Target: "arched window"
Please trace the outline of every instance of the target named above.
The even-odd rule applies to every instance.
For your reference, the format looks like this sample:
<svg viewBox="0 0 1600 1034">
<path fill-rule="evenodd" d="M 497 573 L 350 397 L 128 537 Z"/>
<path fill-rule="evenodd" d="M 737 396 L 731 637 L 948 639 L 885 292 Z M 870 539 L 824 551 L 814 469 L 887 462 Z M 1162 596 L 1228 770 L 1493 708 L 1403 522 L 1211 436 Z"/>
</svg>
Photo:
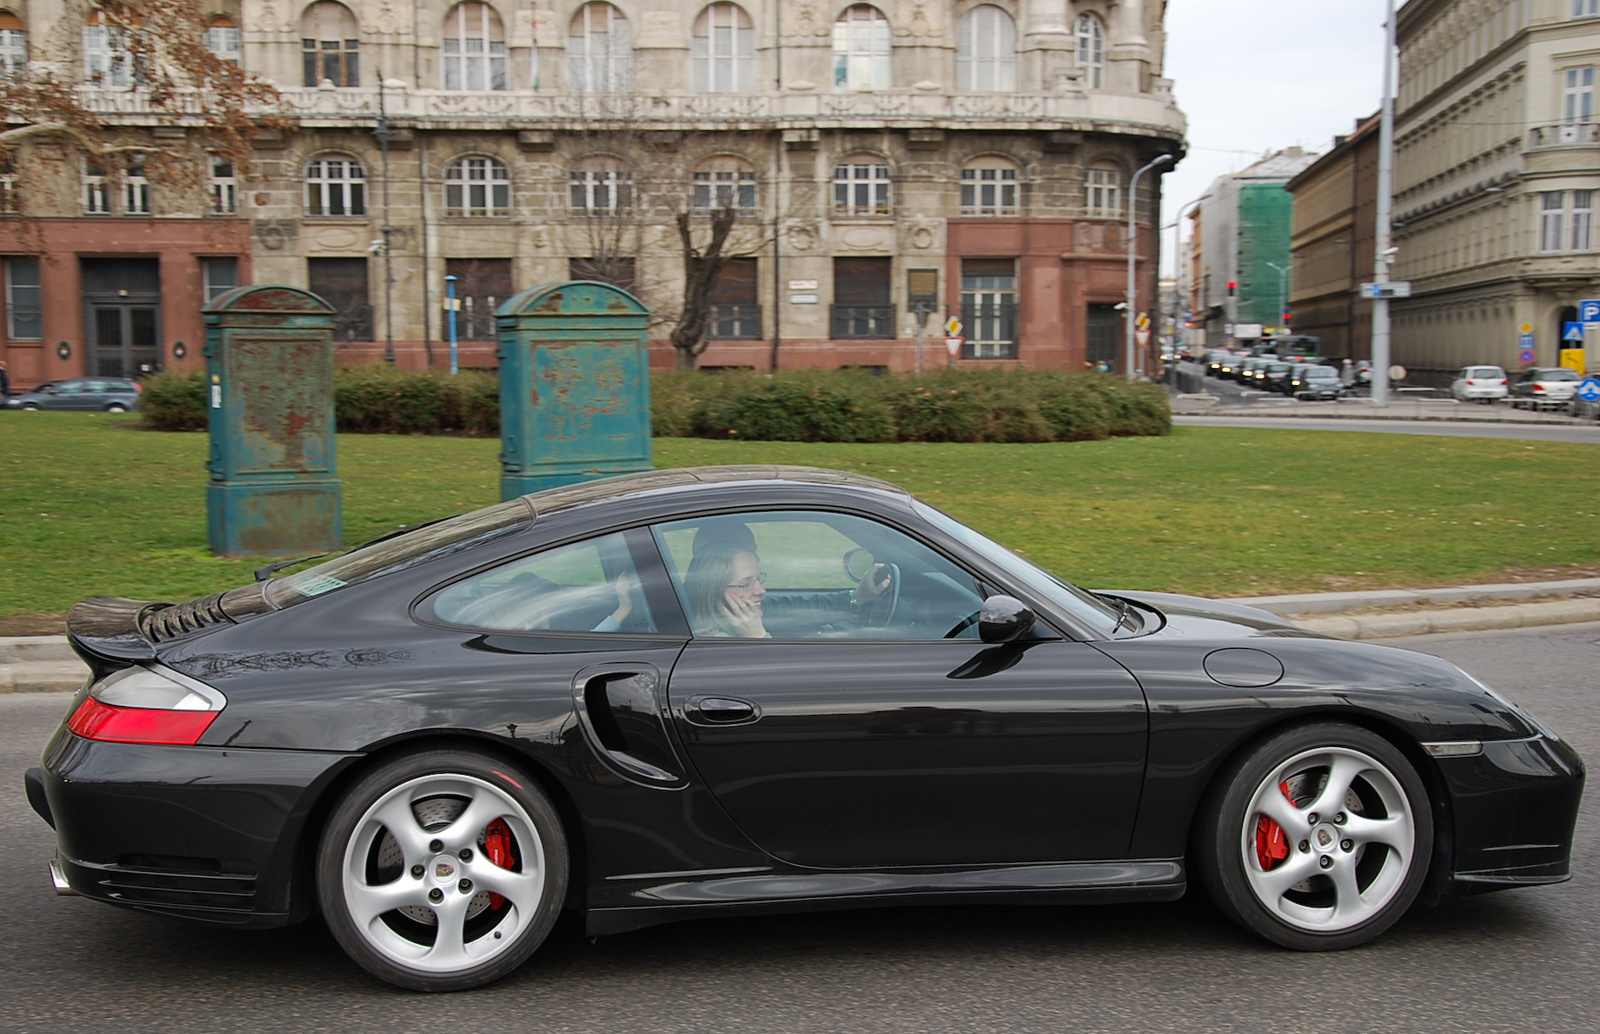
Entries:
<svg viewBox="0 0 1600 1034">
<path fill-rule="evenodd" d="M 750 164 L 740 159 L 729 157 L 721 157 L 701 163 L 693 173 L 693 208 L 700 213 L 731 206 L 745 214 L 753 214 L 757 208 L 757 175 Z"/>
<path fill-rule="evenodd" d="M 25 71 L 27 60 L 27 42 L 25 29 L 21 21 L 11 11 L 0 11 L 0 76 L 20 75 Z"/>
<path fill-rule="evenodd" d="M 567 49 L 569 89 L 575 92 L 625 92 L 632 90 L 632 35 L 630 23 L 617 8 L 606 2 L 592 2 L 581 7 L 570 22 Z"/>
<path fill-rule="evenodd" d="M 734 3 L 714 3 L 705 8 L 696 19 L 692 41 L 693 85 L 696 92 L 753 92 L 755 88 L 755 44 L 753 23 L 746 12 Z"/>
<path fill-rule="evenodd" d="M 466 157 L 455 160 L 447 166 L 445 176 L 445 207 L 447 215 L 461 217 L 506 216 L 510 211 L 510 182 L 507 165 L 495 159 L 486 157 Z"/>
<path fill-rule="evenodd" d="M 1090 216 L 1113 217 L 1120 215 L 1120 196 L 1121 170 L 1111 163 L 1098 163 L 1088 168 L 1086 177 L 1085 206 Z"/>
<path fill-rule="evenodd" d="M 957 67 L 958 89 L 968 92 L 1010 92 L 1016 89 L 1016 33 L 1014 21 L 1006 11 L 994 5 L 983 5 L 974 8 L 962 17 L 959 27 L 957 46 Z"/>
<path fill-rule="evenodd" d="M 1083 84 L 1086 88 L 1099 89 L 1104 87 L 1105 41 L 1104 27 L 1098 16 L 1091 13 L 1080 14 L 1076 22 L 1077 64 L 1083 73 Z"/>
<path fill-rule="evenodd" d="M 120 26 L 107 24 L 100 11 L 93 11 L 86 22 L 82 34 L 86 77 L 95 85 L 119 87 L 130 86 L 134 80 L 134 58 L 125 45 L 124 35 L 127 30 Z"/>
<path fill-rule="evenodd" d="M 502 22 L 497 12 L 486 3 L 468 2 L 456 5 L 447 16 L 442 43 L 443 65 L 443 88 L 447 90 L 481 91 L 507 89 L 507 53 Z"/>
<path fill-rule="evenodd" d="M 336 86 L 351 87 L 360 85 L 359 64 L 359 25 L 353 13 L 342 4 L 328 0 L 322 0 L 308 7 L 302 18 L 303 84 L 308 87 L 319 86 L 324 79 Z"/>
<path fill-rule="evenodd" d="M 833 34 L 834 68 L 834 86 L 839 89 L 874 90 L 890 88 L 891 35 L 889 22 L 877 8 L 864 4 L 857 4 L 846 9 L 835 23 Z"/>
<path fill-rule="evenodd" d="M 598 157 L 585 159 L 569 173 L 570 206 L 575 211 L 593 215 L 606 215 L 630 208 L 632 203 L 632 177 L 615 159 Z"/>
<path fill-rule="evenodd" d="M 220 59 L 236 64 L 240 64 L 241 54 L 240 31 L 233 21 L 225 16 L 218 16 L 208 20 L 205 38 L 207 48 Z"/>
<path fill-rule="evenodd" d="M 308 164 L 305 177 L 306 197 L 306 215 L 311 216 L 365 216 L 365 179 L 363 166 L 354 159 L 339 155 L 323 155 L 314 159 Z"/>
<path fill-rule="evenodd" d="M 889 166 L 876 156 L 853 156 L 835 166 L 833 179 L 834 191 L 834 214 L 843 216 L 888 215 L 891 210 L 891 183 Z"/>
<path fill-rule="evenodd" d="M 1018 209 L 1018 175 L 1016 166 L 1008 160 L 995 157 L 983 157 L 969 163 L 961 172 L 961 214 L 965 216 L 1016 216 Z"/>
</svg>

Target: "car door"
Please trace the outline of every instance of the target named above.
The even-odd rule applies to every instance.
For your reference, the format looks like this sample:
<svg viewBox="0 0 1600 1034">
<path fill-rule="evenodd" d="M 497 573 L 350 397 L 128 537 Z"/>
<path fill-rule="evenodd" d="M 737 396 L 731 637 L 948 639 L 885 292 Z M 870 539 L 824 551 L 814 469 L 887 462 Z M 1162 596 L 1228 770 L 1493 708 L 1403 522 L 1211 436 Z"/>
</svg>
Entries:
<svg viewBox="0 0 1600 1034">
<path fill-rule="evenodd" d="M 1003 864 L 1112 858 L 1125 854 L 1138 803 L 1145 759 L 1146 709 L 1136 680 L 1089 645 L 1058 637 L 996 647 L 976 638 L 975 612 L 991 586 L 905 532 L 863 517 L 835 513 L 767 511 L 656 526 L 654 531 L 696 633 L 672 670 L 667 692 L 675 729 L 695 770 L 745 834 L 769 854 L 796 865 L 829 869 Z M 704 540 L 720 526 L 725 536 L 753 543 L 767 591 L 762 603 L 772 638 L 747 638 L 711 628 L 692 603 Z M 883 581 L 887 570 L 897 598 L 886 602 L 887 590 L 862 602 L 869 580 Z"/>
</svg>

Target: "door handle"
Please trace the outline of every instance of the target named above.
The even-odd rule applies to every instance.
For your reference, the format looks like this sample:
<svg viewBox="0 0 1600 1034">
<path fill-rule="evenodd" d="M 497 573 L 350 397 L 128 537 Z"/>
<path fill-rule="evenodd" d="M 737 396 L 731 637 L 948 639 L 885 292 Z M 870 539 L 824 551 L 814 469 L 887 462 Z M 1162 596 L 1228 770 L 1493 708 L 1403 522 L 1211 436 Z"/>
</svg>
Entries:
<svg viewBox="0 0 1600 1034">
<path fill-rule="evenodd" d="M 712 696 L 693 697 L 686 705 L 685 716 L 690 723 L 705 726 L 725 726 L 752 723 L 760 718 L 760 710 L 753 702 L 735 698 Z"/>
</svg>

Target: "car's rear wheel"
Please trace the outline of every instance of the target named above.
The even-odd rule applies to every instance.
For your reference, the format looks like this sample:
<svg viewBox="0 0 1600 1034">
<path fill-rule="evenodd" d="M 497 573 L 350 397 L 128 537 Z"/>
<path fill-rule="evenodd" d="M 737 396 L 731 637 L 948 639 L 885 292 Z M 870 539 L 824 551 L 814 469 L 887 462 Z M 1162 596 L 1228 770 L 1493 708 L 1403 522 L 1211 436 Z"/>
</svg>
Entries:
<svg viewBox="0 0 1600 1034">
<path fill-rule="evenodd" d="M 38 404 L 30 402 L 28 403 L 24 403 L 21 408 L 26 411 L 39 411 L 40 407 Z"/>
<path fill-rule="evenodd" d="M 1394 745 L 1368 730 L 1338 723 L 1319 723 L 1290 729 L 1268 738 L 1234 762 L 1215 785 L 1197 827 L 1194 855 L 1202 881 L 1220 908 L 1239 924 L 1280 945 L 1300 950 L 1334 950 L 1365 944 L 1391 926 L 1412 904 L 1426 877 L 1433 841 L 1431 810 L 1426 790 L 1412 765 Z"/>
<path fill-rule="evenodd" d="M 119 413 L 123 413 L 127 412 L 127 407 L 120 403 L 112 403 L 106 406 L 106 412 Z"/>
<path fill-rule="evenodd" d="M 428 751 L 396 759 L 376 769 L 350 788 L 334 809 L 321 838 L 317 866 L 319 900 L 328 925 L 348 954 L 372 974 L 395 985 L 423 991 L 460 991 L 496 980 L 524 962 L 548 935 L 564 899 L 568 873 L 567 839 L 552 804 L 528 775 L 501 761 L 465 751 Z"/>
</svg>

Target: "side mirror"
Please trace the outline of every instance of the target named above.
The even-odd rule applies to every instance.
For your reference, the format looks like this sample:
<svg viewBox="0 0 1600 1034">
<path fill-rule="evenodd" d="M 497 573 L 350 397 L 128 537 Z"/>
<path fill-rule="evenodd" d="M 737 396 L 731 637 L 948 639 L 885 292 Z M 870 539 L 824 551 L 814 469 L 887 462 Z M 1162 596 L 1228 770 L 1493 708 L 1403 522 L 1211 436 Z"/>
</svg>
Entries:
<svg viewBox="0 0 1600 1034">
<path fill-rule="evenodd" d="M 1028 632 L 1034 625 L 1036 618 L 1034 612 L 1018 599 L 1005 595 L 995 595 L 984 600 L 979 617 L 979 638 L 986 643 L 1004 643 L 1013 641 Z"/>
</svg>

